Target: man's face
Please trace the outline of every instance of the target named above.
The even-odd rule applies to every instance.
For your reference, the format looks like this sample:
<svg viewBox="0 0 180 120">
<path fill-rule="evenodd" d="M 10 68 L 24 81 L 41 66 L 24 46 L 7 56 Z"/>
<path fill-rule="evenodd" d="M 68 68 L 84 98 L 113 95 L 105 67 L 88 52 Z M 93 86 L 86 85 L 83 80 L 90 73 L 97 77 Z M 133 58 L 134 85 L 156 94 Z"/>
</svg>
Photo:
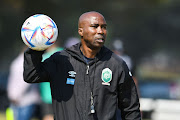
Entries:
<svg viewBox="0 0 180 120">
<path fill-rule="evenodd" d="M 96 15 L 91 15 L 87 16 L 87 19 L 86 17 L 82 24 L 82 33 L 81 37 L 83 38 L 84 42 L 86 45 L 88 47 L 92 49 L 96 49 L 102 47 L 104 45 L 106 37 L 107 32 L 106 27 L 107 26 L 104 17 L 98 14 L 94 14 Z"/>
</svg>

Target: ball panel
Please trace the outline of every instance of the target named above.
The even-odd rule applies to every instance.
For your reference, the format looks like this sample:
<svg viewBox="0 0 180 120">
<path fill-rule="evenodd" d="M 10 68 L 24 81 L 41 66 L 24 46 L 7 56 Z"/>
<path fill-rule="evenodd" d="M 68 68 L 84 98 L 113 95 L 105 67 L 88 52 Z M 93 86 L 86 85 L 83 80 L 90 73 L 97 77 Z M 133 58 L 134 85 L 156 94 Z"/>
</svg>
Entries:
<svg viewBox="0 0 180 120">
<path fill-rule="evenodd" d="M 30 16 L 23 24 L 21 30 L 21 36 L 24 43 L 30 48 L 34 50 L 35 50 L 39 51 L 44 50 L 51 46 L 53 44 L 54 44 L 58 36 L 58 29 L 55 23 L 51 18 L 46 15 L 41 14 L 37 14 L 37 15 Z"/>
</svg>

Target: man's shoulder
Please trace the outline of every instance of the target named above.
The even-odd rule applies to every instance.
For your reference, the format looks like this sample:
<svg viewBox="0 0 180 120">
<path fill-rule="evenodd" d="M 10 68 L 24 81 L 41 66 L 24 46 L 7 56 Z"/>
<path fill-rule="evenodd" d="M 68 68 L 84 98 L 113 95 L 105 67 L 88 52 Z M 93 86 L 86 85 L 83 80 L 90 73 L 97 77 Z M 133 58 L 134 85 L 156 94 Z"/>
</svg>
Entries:
<svg viewBox="0 0 180 120">
<path fill-rule="evenodd" d="M 119 63 L 123 63 L 123 59 L 118 55 L 116 53 L 112 52 L 112 59 L 113 57 L 114 61 L 117 61 Z"/>
<path fill-rule="evenodd" d="M 112 61 L 116 63 L 113 64 L 118 64 L 123 63 L 123 59 L 118 55 L 108 48 L 104 46 L 103 49 L 104 52 L 102 53 L 106 56 L 109 56 Z"/>
<path fill-rule="evenodd" d="M 64 50 L 60 50 L 62 51 L 58 51 L 53 54 L 52 57 L 56 59 L 58 58 L 59 59 L 67 58 L 68 57 L 68 53 Z"/>
</svg>

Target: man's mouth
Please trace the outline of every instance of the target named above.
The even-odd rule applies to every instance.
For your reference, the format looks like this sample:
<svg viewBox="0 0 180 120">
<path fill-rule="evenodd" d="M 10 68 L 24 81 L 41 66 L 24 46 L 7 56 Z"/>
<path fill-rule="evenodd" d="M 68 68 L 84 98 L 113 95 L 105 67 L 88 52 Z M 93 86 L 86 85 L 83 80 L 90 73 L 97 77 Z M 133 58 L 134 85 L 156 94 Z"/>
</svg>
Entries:
<svg viewBox="0 0 180 120">
<path fill-rule="evenodd" d="M 101 43 L 104 42 L 104 38 L 96 38 L 96 41 Z"/>
</svg>

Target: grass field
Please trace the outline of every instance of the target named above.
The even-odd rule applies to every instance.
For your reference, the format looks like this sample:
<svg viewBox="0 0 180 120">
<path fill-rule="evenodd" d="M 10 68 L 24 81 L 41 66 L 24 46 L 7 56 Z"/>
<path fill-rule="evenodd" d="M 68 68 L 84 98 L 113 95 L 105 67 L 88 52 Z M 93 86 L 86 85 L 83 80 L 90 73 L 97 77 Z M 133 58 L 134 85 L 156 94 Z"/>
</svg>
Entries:
<svg viewBox="0 0 180 120">
<path fill-rule="evenodd" d="M 1 112 L 0 113 L 0 120 L 6 120 L 6 118 L 5 113 Z M 35 118 L 34 118 L 31 120 L 40 120 Z M 145 120 L 151 120 L 149 119 L 142 119 Z"/>
<path fill-rule="evenodd" d="M 6 116 L 4 112 L 0 112 L 0 120 L 6 120 Z M 35 118 L 34 118 L 31 120 L 40 120 Z"/>
<path fill-rule="evenodd" d="M 0 120 L 6 120 L 6 118 L 5 113 L 1 112 L 0 113 Z"/>
</svg>

